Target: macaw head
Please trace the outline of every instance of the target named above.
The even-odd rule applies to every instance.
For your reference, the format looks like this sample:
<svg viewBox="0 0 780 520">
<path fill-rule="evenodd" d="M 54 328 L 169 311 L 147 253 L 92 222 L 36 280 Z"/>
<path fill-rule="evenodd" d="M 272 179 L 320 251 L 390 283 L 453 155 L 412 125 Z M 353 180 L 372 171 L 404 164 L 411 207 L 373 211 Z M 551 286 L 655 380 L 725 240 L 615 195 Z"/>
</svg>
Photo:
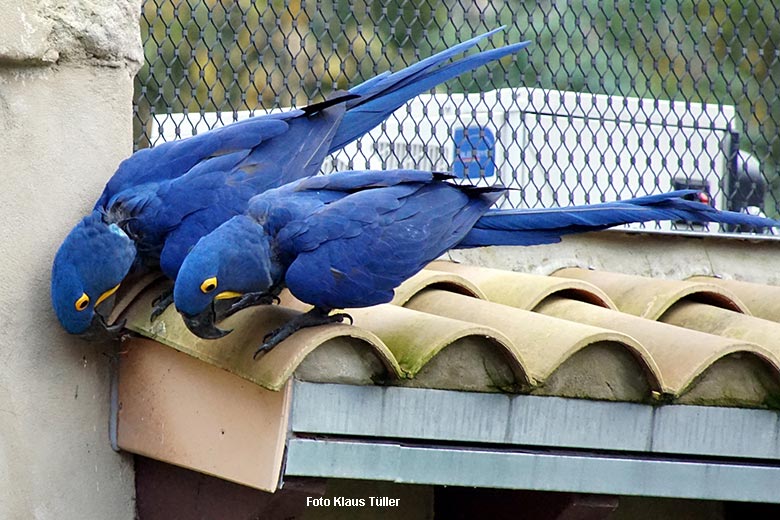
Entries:
<svg viewBox="0 0 780 520">
<path fill-rule="evenodd" d="M 114 335 L 122 326 L 106 326 L 105 317 L 110 310 L 109 298 L 114 294 L 134 263 L 136 255 L 136 248 L 134 243 L 118 225 L 104 222 L 101 213 L 94 211 L 79 222 L 67 236 L 56 254 L 52 268 L 51 295 L 53 307 L 61 324 L 69 333 L 80 335 L 86 339 L 98 339 L 106 336 L 106 332 Z"/>
<path fill-rule="evenodd" d="M 229 220 L 207 235 L 201 238 L 187 255 L 178 273 L 174 287 L 174 300 L 177 311 L 181 314 L 188 329 L 194 334 L 205 339 L 216 339 L 231 332 L 217 328 L 214 323 L 216 318 L 215 301 L 220 300 L 238 298 L 247 293 L 266 292 L 281 278 L 274 266 L 269 239 L 262 226 L 248 216 L 240 215 Z"/>
</svg>

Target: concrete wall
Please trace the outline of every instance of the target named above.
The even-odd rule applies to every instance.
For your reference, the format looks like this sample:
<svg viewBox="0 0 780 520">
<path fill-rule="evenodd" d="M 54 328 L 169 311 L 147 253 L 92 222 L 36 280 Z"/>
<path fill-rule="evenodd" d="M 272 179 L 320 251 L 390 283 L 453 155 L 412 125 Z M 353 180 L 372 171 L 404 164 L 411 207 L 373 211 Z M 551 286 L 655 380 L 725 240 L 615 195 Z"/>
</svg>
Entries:
<svg viewBox="0 0 780 520">
<path fill-rule="evenodd" d="M 763 237 L 759 239 L 739 238 L 734 236 L 702 235 L 697 238 L 667 233 L 647 233 L 614 229 L 600 232 L 565 236 L 560 243 L 527 247 L 493 247 L 451 251 L 445 256 L 455 261 L 542 275 L 547 275 L 566 267 L 579 267 L 644 276 L 682 280 L 697 275 L 716 275 L 724 278 L 780 286 L 780 237 Z"/>
<path fill-rule="evenodd" d="M 135 513 L 132 458 L 112 452 L 108 440 L 109 357 L 111 346 L 87 344 L 62 332 L 50 307 L 49 284 L 52 258 L 65 234 L 91 206 L 120 160 L 131 153 L 132 79 L 142 59 L 137 21 L 141 0 L 0 0 L 0 162 L 3 201 L 0 205 L 0 283 L 0 517 L 4 519 L 132 519 Z"/>
</svg>

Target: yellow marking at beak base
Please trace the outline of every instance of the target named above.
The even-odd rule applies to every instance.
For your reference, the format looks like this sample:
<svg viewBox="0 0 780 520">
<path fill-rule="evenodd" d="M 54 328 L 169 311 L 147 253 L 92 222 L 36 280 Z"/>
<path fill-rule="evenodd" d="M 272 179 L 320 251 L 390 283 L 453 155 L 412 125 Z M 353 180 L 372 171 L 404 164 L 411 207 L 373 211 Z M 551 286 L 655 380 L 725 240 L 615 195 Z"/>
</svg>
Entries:
<svg viewBox="0 0 780 520">
<path fill-rule="evenodd" d="M 227 299 L 238 298 L 242 296 L 243 296 L 243 294 L 238 292 L 230 291 L 224 291 L 222 292 L 217 294 L 214 298 L 219 300 L 223 299 Z"/>
<path fill-rule="evenodd" d="M 116 286 L 108 290 L 101 294 L 95 303 L 95 307 L 96 307 L 102 302 L 108 298 L 112 295 L 117 291 L 121 284 L 117 284 Z"/>
</svg>

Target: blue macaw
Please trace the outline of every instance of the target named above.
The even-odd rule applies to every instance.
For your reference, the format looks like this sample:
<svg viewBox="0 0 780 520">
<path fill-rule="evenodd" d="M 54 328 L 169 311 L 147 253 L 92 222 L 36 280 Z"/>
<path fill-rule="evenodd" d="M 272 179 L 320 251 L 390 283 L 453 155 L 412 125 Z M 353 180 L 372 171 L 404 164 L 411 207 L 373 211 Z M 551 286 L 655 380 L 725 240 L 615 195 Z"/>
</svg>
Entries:
<svg viewBox="0 0 780 520">
<path fill-rule="evenodd" d="M 202 237 L 233 216 L 243 213 L 251 197 L 264 191 L 317 173 L 325 156 L 340 149 L 373 128 L 410 99 L 440 83 L 492 61 L 517 52 L 530 42 L 523 42 L 453 60 L 455 56 L 473 47 L 502 28 L 459 44 L 395 73 L 383 73 L 343 93 L 337 93 L 328 100 L 295 110 L 251 118 L 189 138 L 138 151 L 122 163 L 109 181 L 91 213 L 82 219 L 65 239 L 54 259 L 51 285 L 52 303 L 60 322 L 68 332 L 89 337 L 118 333 L 123 323 L 108 327 L 102 312 L 128 273 L 145 268 L 160 268 L 165 275 L 174 280 L 188 250 Z M 158 300 L 153 317 L 171 303 L 172 295 L 165 295 Z"/>
<path fill-rule="evenodd" d="M 233 218 L 199 240 L 183 262 L 174 286 L 174 303 L 189 329 L 199 337 L 215 339 L 229 332 L 215 327 L 215 299 L 239 297 L 227 314 L 258 303 L 268 303 L 286 286 L 296 297 L 314 307 L 271 334 L 257 352 L 271 348 L 299 328 L 341 320 L 348 316 L 342 312 L 331 314 L 334 309 L 364 307 L 391 301 L 395 287 L 449 249 L 494 245 L 531 245 L 559 241 L 564 234 L 604 229 L 619 224 L 660 220 L 682 220 L 701 223 L 710 222 L 757 227 L 780 226 L 780 222 L 740 213 L 719 211 L 707 204 L 692 199 L 701 193 L 692 189 L 615 202 L 564 208 L 517 210 L 488 209 L 503 193 L 503 188 L 457 185 L 445 174 L 411 170 L 345 172 L 300 180 L 253 197 L 245 214 Z"/>
</svg>

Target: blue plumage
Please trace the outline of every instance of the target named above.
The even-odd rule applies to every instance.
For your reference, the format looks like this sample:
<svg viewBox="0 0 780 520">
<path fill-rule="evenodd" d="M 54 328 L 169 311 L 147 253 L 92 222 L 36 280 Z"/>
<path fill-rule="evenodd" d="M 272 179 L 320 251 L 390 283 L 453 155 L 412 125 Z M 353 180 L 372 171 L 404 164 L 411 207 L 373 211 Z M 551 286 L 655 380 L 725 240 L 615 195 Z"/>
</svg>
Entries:
<svg viewBox="0 0 780 520">
<path fill-rule="evenodd" d="M 68 324 L 71 329 L 86 332 L 92 323 L 97 305 L 109 297 L 112 291 L 130 269 L 135 257 L 135 247 L 125 232 L 115 225 L 104 225 L 100 213 L 92 213 L 82 219 L 57 252 L 54 263 L 58 268 L 53 270 L 51 284 L 53 306 L 60 321 Z M 105 253 L 100 270 L 95 268 L 90 254 L 79 247 L 83 243 L 90 243 Z"/>
<path fill-rule="evenodd" d="M 680 190 L 671 192 L 636 198 L 624 201 L 560 208 L 505 210 L 491 210 L 484 215 L 458 246 L 462 248 L 493 245 L 534 245 L 559 242 L 561 237 L 568 234 L 599 230 L 627 223 L 659 221 L 683 221 L 702 224 L 710 222 L 759 228 L 777 226 L 777 221 L 741 213 L 722 211 L 693 199 L 701 192 L 694 190 Z"/>
<path fill-rule="evenodd" d="M 252 198 L 246 215 L 233 218 L 199 241 L 185 259 L 174 287 L 175 304 L 191 331 L 204 337 L 218 337 L 225 333 L 214 327 L 213 296 L 251 294 L 234 305 L 232 311 L 260 302 L 266 303 L 285 286 L 299 299 L 314 306 L 313 310 L 282 328 L 261 349 L 269 348 L 298 328 L 341 319 L 344 314 L 329 315 L 332 309 L 369 306 L 392 300 L 394 288 L 449 249 L 500 244 L 530 245 L 557 241 L 563 235 L 633 222 L 680 219 L 697 222 L 719 222 L 757 227 L 778 226 L 780 222 L 754 216 L 720 211 L 690 198 L 699 192 L 687 190 L 611 203 L 541 210 L 488 210 L 503 193 L 501 189 L 453 184 L 446 175 L 410 170 L 345 172 L 297 181 Z M 202 290 L 204 282 L 213 277 L 220 290 L 209 296 Z"/>
<path fill-rule="evenodd" d="M 478 53 L 450 62 L 456 55 L 470 49 L 496 30 L 457 45 L 398 72 L 381 74 L 345 92 L 336 93 L 328 100 L 300 109 L 248 119 L 186 139 L 139 151 L 121 163 L 96 203 L 92 215 L 78 224 L 65 239 L 54 261 L 52 276 L 52 302 L 61 324 L 70 333 L 80 334 L 96 323 L 94 305 L 76 309 L 80 295 L 73 299 L 79 287 L 93 302 L 120 283 L 133 267 L 161 268 L 169 278 L 175 278 L 187 251 L 203 236 L 230 218 L 244 212 L 251 196 L 292 181 L 313 175 L 319 170 L 324 157 L 363 135 L 412 98 L 457 75 L 520 50 L 527 42 Z M 125 232 L 118 243 L 100 237 L 110 237 L 112 224 Z M 104 273 L 102 280 L 92 276 L 93 272 Z M 77 254 L 83 261 L 73 261 Z"/>
</svg>

